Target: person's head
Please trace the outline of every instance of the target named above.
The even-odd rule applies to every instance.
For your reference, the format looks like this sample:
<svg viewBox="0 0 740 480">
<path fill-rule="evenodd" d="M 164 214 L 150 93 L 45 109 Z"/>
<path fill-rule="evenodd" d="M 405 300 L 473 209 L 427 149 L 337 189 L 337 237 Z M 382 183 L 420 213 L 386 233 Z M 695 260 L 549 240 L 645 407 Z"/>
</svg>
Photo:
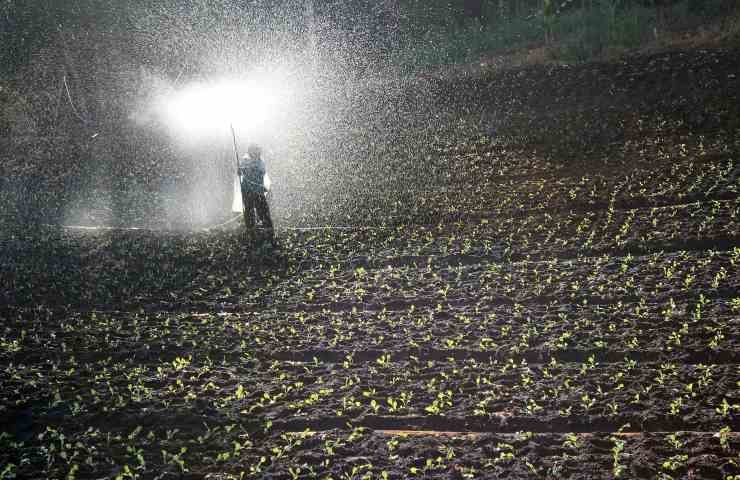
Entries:
<svg viewBox="0 0 740 480">
<path fill-rule="evenodd" d="M 248 145 L 247 150 L 248 157 L 254 160 L 260 159 L 261 157 L 261 148 L 256 144 L 252 143 Z"/>
</svg>

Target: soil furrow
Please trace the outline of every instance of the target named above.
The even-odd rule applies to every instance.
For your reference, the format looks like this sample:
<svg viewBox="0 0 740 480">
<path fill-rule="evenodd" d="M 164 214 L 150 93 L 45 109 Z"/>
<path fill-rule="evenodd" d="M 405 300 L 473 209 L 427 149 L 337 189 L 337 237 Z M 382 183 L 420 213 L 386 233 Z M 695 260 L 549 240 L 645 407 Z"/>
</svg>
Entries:
<svg viewBox="0 0 740 480">
<path fill-rule="evenodd" d="M 500 416 L 492 415 L 492 418 L 477 417 L 413 416 L 409 417 L 368 415 L 361 417 L 339 416 L 330 416 L 318 418 L 297 418 L 278 420 L 273 420 L 272 429 L 285 432 L 315 431 L 362 427 L 374 430 L 419 430 L 462 431 L 480 433 L 507 433 L 511 434 L 524 431 L 535 433 L 615 433 L 623 429 L 626 424 L 642 433 L 689 431 L 700 431 L 702 424 L 695 422 L 687 422 L 678 417 L 664 416 L 656 416 L 648 420 L 635 415 L 618 415 L 613 418 L 598 416 L 556 417 L 545 419 L 534 419 L 530 417 L 511 416 L 504 411 Z M 740 419 L 732 419 L 729 425 L 731 431 L 740 431 Z"/>
<path fill-rule="evenodd" d="M 430 264 L 434 267 L 466 266 L 484 263 L 500 263 L 525 261 L 572 260 L 587 257 L 595 257 L 607 254 L 612 258 L 620 258 L 629 255 L 633 256 L 648 255 L 659 253 L 672 253 L 682 251 L 730 250 L 740 245 L 740 236 L 723 237 L 700 239 L 686 239 L 669 242 L 646 242 L 641 245 L 634 245 L 623 248 L 584 249 L 568 249 L 560 250 L 554 249 L 547 252 L 515 253 L 484 256 L 464 255 L 452 255 L 439 257 L 423 256 L 405 256 L 393 258 L 367 257 L 358 257 L 343 263 L 336 264 L 337 268 L 353 269 L 358 267 L 380 269 L 390 267 L 418 266 L 423 268 Z"/>
<path fill-rule="evenodd" d="M 446 431 L 424 430 L 372 430 L 375 434 L 399 437 L 466 437 L 474 439 L 480 439 L 488 433 L 472 431 Z M 612 432 L 611 435 L 617 437 L 634 438 L 647 437 L 653 435 L 669 435 L 675 431 L 653 432 L 623 431 Z M 718 434 L 717 432 L 707 431 L 681 431 L 682 434 L 688 436 L 707 435 L 709 436 Z M 574 434 L 580 438 L 591 438 L 602 432 L 582 432 Z M 723 434 L 730 438 L 740 438 L 740 432 L 726 432 Z M 517 439 L 521 434 L 514 433 L 512 434 L 499 434 L 505 436 L 510 436 Z M 317 431 L 315 432 L 308 432 L 308 434 L 317 434 L 322 432 Z M 306 432 L 296 432 L 294 433 L 301 434 Z"/>
<path fill-rule="evenodd" d="M 623 363 L 625 358 L 639 362 L 676 361 L 686 365 L 733 365 L 740 364 L 740 352 L 733 350 L 705 351 L 686 351 L 682 350 L 672 351 L 622 350 L 580 350 L 572 349 L 560 351 L 536 350 L 528 350 L 517 353 L 506 351 L 492 352 L 468 350 L 423 349 L 380 350 L 299 350 L 258 354 L 259 358 L 268 362 L 273 360 L 299 362 L 340 363 L 349 357 L 356 363 L 375 362 L 382 357 L 388 355 L 392 361 L 407 361 L 413 357 L 420 361 L 444 361 L 450 359 L 461 361 L 470 359 L 480 362 L 513 360 L 517 362 L 526 361 L 530 366 L 547 363 L 553 359 L 559 362 L 585 362 L 590 358 L 599 363 Z"/>
<path fill-rule="evenodd" d="M 632 200 L 621 200 L 611 203 L 607 201 L 595 201 L 591 203 L 577 203 L 538 208 L 507 210 L 506 215 L 512 217 L 518 217 L 544 213 L 579 213 L 600 212 L 611 208 L 615 210 L 628 210 L 671 207 L 696 202 L 724 201 L 733 200 L 738 196 L 737 192 L 723 192 L 718 194 L 708 195 L 701 194 L 687 195 L 681 198 L 657 198 L 649 202 L 642 199 Z M 444 216 L 444 221 L 467 220 L 475 220 L 500 217 L 503 211 L 471 211 L 473 212 L 453 213 Z"/>
<path fill-rule="evenodd" d="M 405 311 L 412 307 L 418 308 L 433 307 L 440 305 L 450 307 L 484 305 L 548 305 L 558 304 L 562 305 L 573 304 L 612 304 L 618 302 L 639 302 L 641 297 L 625 295 L 614 297 L 607 297 L 580 295 L 570 298 L 564 299 L 558 296 L 534 296 L 516 299 L 507 297 L 486 295 L 478 298 L 468 297 L 421 297 L 386 300 L 381 302 L 345 302 L 274 304 L 245 306 L 225 303 L 220 305 L 221 311 L 241 312 L 252 311 L 260 311 L 273 308 L 282 312 L 308 313 L 317 312 L 383 311 L 394 312 Z M 729 289 L 722 289 L 711 292 L 703 292 L 715 299 L 732 299 L 737 297 L 737 291 Z M 199 306 L 193 305 L 186 311 L 199 312 L 213 311 L 214 305 L 205 305 Z M 145 307 L 145 311 L 167 311 L 167 305 L 158 305 L 151 310 Z M 668 300 L 672 295 L 652 296 L 651 301 Z M 683 296 L 682 301 L 691 298 L 699 298 L 700 292 L 694 292 L 694 295 Z M 172 305 L 173 309 L 168 311 L 180 311 L 176 305 Z"/>
</svg>

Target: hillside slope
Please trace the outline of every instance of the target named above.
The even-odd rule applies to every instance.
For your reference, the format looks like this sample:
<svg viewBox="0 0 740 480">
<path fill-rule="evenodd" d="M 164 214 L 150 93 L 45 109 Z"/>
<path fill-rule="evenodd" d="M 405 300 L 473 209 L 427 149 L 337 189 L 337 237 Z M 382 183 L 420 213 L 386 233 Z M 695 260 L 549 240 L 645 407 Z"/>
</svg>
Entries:
<svg viewBox="0 0 740 480">
<path fill-rule="evenodd" d="M 294 216 L 288 204 L 276 204 L 279 248 L 245 246 L 238 226 L 195 232 L 114 229 L 80 230 L 41 225 L 2 231 L 0 266 L 0 470 L 6 478 L 576 478 L 731 478 L 739 473 L 740 429 L 740 317 L 738 157 L 737 49 L 674 52 L 569 68 L 534 67 L 463 81 L 425 80 L 406 90 L 385 114 L 416 118 L 402 130 L 338 166 L 336 176 L 355 179 L 321 191 L 311 207 Z"/>
</svg>

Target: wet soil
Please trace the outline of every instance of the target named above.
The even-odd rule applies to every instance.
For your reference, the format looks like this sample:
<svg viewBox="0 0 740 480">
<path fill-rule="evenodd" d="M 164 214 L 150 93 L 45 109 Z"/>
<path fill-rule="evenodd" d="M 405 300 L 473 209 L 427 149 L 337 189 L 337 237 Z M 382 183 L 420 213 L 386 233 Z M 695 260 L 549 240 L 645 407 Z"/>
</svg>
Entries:
<svg viewBox="0 0 740 480">
<path fill-rule="evenodd" d="M 343 165 L 368 190 L 347 190 L 316 199 L 314 213 L 282 216 L 277 248 L 248 246 L 238 226 L 207 232 L 77 231 L 42 225 L 6 228 L 0 236 L 0 470 L 7 478 L 583 478 L 727 478 L 736 475 L 740 405 L 738 385 L 738 153 L 737 66 L 740 54 L 736 48 L 660 52 L 615 62 L 570 66 L 535 66 L 472 78 L 415 80 L 400 91 L 395 107 L 423 119 L 432 104 L 449 120 L 423 147 L 424 161 L 390 143 L 379 146 L 382 161 Z M 289 226 L 311 227 L 337 221 L 338 211 L 349 229 L 289 230 Z M 409 179 L 385 198 L 371 192 L 391 191 L 389 174 Z M 418 135 L 419 124 L 393 138 Z"/>
</svg>

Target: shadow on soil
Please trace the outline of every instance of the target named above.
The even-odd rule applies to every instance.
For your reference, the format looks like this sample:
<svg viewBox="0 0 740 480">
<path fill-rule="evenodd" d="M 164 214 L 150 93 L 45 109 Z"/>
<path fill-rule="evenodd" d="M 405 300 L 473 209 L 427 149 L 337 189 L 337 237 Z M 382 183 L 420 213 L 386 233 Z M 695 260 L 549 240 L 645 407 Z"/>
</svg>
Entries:
<svg viewBox="0 0 740 480">
<path fill-rule="evenodd" d="M 239 303 L 240 294 L 254 290 L 264 283 L 264 278 L 289 274 L 289 263 L 279 246 L 263 242 L 249 243 L 241 229 L 224 232 L 164 232 L 124 230 L 67 230 L 58 226 L 8 230 L 0 241 L 4 253 L 0 265 L 0 275 L 4 278 L 0 301 L 9 306 L 30 306 L 37 304 L 75 308 L 120 309 L 141 308 L 176 309 L 205 303 L 215 307 L 220 303 Z"/>
</svg>

